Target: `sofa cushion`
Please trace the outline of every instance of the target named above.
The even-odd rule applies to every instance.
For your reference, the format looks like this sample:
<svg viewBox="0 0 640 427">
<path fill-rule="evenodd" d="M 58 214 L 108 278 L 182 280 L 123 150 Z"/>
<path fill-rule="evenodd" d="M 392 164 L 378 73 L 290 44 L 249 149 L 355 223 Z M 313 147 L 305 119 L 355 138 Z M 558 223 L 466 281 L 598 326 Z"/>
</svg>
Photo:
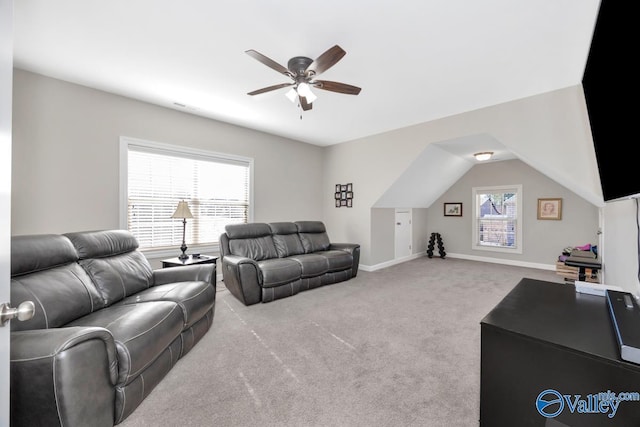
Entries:
<svg viewBox="0 0 640 427">
<path fill-rule="evenodd" d="M 270 223 L 269 226 L 271 230 L 274 243 L 279 257 L 287 257 L 292 255 L 305 254 L 304 248 L 300 239 L 296 225 L 292 222 L 279 222 L 277 223 Z"/>
<path fill-rule="evenodd" d="M 183 328 L 183 313 L 177 303 L 166 301 L 158 301 L 135 304 L 117 304 L 98 311 L 71 322 L 67 326 L 81 326 L 102 327 L 110 331 L 113 336 L 116 345 L 118 364 L 118 378 L 117 385 L 125 385 L 137 377 L 179 336 Z"/>
<path fill-rule="evenodd" d="M 249 224 L 232 224 L 225 227 L 226 233 L 229 239 L 229 249 L 231 254 L 248 258 L 258 261 L 273 258 L 277 258 L 278 256 L 271 234 L 271 230 L 266 223 L 251 223 Z"/>
<path fill-rule="evenodd" d="M 330 246 L 330 242 L 324 223 L 320 221 L 300 221 L 295 222 L 305 253 L 310 253 L 327 250 Z"/>
<path fill-rule="evenodd" d="M 330 250 L 324 251 L 317 252 L 314 254 L 322 256 L 326 258 L 328 262 L 328 271 L 332 272 L 344 270 L 348 269 L 353 267 L 353 256 L 349 253 L 345 251 L 339 250 Z"/>
<path fill-rule="evenodd" d="M 14 277 L 11 280 L 11 302 L 13 306 L 17 306 L 22 302 L 30 300 L 35 304 L 35 314 L 30 320 L 20 322 L 14 321 L 10 323 L 12 331 L 53 328 L 65 326 L 69 322 L 104 307 L 104 302 L 86 273 L 78 264 L 74 263 L 52 268 L 48 270 Z"/>
<path fill-rule="evenodd" d="M 262 283 L 262 287 L 264 288 L 277 286 L 295 281 L 300 279 L 302 273 L 300 263 L 292 259 L 286 258 L 277 258 L 258 261 L 258 265 L 262 273 L 263 280 Z"/>
<path fill-rule="evenodd" d="M 142 253 L 137 250 L 138 244 L 134 236 L 126 230 L 106 230 L 102 231 L 77 232 L 65 234 L 73 244 L 77 251 L 80 258 L 79 262 L 92 279 L 102 296 L 106 307 L 130 295 L 134 294 L 150 287 L 152 283 L 152 269 L 148 261 Z"/>
<path fill-rule="evenodd" d="M 303 278 L 319 276 L 329 271 L 329 261 L 328 257 L 315 253 L 308 254 L 294 255 L 287 258 L 297 261 L 301 266 Z"/>
<path fill-rule="evenodd" d="M 88 314 L 104 306 L 102 299 L 86 272 L 77 263 L 78 256 L 72 244 L 66 237 L 58 235 L 27 235 L 23 236 L 13 236 L 11 240 L 11 304 L 16 306 L 25 301 L 29 300 L 35 303 L 35 314 L 30 320 L 10 323 L 11 331 L 53 328 L 63 326 L 70 321 Z"/>
<path fill-rule="evenodd" d="M 100 230 L 98 231 L 88 231 L 68 233 L 64 234 L 71 242 L 78 253 L 79 259 L 96 258 L 101 258 L 135 251 L 139 245 L 137 239 L 128 230 Z"/>
<path fill-rule="evenodd" d="M 11 241 L 11 276 L 21 275 L 49 269 L 50 268 L 76 262 L 79 258 L 77 252 L 69 239 L 60 235 L 44 234 L 42 235 L 22 235 L 12 236 Z"/>
<path fill-rule="evenodd" d="M 213 306 L 215 301 L 215 289 L 210 283 L 202 281 L 190 281 L 188 282 L 179 282 L 154 286 L 148 289 L 142 291 L 123 300 L 122 304 L 133 304 L 142 302 L 157 301 L 172 301 L 177 303 L 182 310 L 184 317 L 184 329 L 191 327 L 194 323 L 201 319 Z"/>
</svg>

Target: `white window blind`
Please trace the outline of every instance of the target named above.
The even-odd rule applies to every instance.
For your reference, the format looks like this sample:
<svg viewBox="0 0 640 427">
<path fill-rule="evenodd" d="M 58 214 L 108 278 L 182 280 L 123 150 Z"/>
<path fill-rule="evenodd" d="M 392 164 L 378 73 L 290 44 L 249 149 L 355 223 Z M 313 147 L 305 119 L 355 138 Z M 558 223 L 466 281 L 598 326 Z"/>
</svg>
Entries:
<svg viewBox="0 0 640 427">
<path fill-rule="evenodd" d="M 177 146 L 175 150 L 155 147 L 151 144 L 140 144 L 128 143 L 127 148 L 127 227 L 138 240 L 141 249 L 158 249 L 179 246 L 182 242 L 183 220 L 171 218 L 179 201 L 186 200 L 193 215 L 187 222 L 185 240 L 188 247 L 196 245 L 216 245 L 227 224 L 249 222 L 251 160 L 244 161 L 233 158 L 226 158 L 222 155 L 183 150 Z"/>
</svg>

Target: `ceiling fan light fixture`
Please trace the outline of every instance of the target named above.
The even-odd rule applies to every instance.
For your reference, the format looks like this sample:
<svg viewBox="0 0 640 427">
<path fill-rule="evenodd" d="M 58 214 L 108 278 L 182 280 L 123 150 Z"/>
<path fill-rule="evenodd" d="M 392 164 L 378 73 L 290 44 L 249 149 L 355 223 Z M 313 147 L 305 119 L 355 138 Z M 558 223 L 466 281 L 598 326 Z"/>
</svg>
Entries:
<svg viewBox="0 0 640 427">
<path fill-rule="evenodd" d="M 493 153 L 488 151 L 486 152 L 479 152 L 474 154 L 474 157 L 479 161 L 486 161 L 490 159 L 492 157 Z"/>
<path fill-rule="evenodd" d="M 307 103 L 311 103 L 317 99 L 317 96 L 312 92 L 308 83 L 302 82 L 298 84 L 297 88 L 297 92 L 299 96 L 306 98 Z"/>
<path fill-rule="evenodd" d="M 292 88 L 284 94 L 292 103 L 295 103 L 297 99 L 298 94 L 294 88 Z"/>
</svg>

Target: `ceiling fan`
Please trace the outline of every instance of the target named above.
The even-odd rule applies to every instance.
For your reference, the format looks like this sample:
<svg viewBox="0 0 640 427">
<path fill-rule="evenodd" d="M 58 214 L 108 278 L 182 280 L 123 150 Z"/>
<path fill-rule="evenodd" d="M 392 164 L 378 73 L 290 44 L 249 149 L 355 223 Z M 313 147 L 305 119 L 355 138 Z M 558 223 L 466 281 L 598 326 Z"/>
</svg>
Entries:
<svg viewBox="0 0 640 427">
<path fill-rule="evenodd" d="M 362 88 L 343 83 L 324 80 L 318 80 L 314 78 L 334 65 L 347 53 L 336 44 L 314 60 L 307 57 L 299 56 L 291 58 L 288 63 L 286 68 L 262 54 L 252 49 L 246 51 L 247 54 L 265 65 L 290 78 L 292 82 L 277 84 L 247 93 L 252 96 L 287 87 L 291 87 L 286 96 L 294 103 L 297 99 L 303 111 L 311 110 L 313 101 L 318 97 L 311 91 L 311 87 L 344 94 L 358 95 Z"/>
</svg>

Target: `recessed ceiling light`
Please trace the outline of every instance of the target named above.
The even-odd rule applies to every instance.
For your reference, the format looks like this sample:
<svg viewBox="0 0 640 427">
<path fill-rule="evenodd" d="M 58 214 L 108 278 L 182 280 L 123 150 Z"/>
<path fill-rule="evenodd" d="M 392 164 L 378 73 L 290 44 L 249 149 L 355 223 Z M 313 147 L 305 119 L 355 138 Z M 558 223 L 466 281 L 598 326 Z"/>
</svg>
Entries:
<svg viewBox="0 0 640 427">
<path fill-rule="evenodd" d="M 479 153 L 475 153 L 474 156 L 478 161 L 484 161 L 488 160 L 492 157 L 493 153 L 494 152 L 477 152 Z"/>
</svg>

